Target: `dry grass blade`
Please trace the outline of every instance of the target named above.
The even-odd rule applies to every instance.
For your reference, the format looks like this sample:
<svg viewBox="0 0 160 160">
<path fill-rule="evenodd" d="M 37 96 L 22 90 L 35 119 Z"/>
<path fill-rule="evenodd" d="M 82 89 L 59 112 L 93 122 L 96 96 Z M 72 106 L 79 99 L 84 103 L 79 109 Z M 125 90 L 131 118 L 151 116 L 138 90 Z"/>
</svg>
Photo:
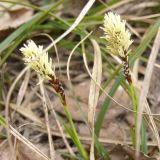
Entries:
<svg viewBox="0 0 160 160">
<path fill-rule="evenodd" d="M 151 128 L 153 131 L 153 133 L 157 141 L 157 145 L 160 151 L 160 138 L 156 124 L 155 124 L 153 116 L 148 116 L 149 121 L 150 119 L 151 127 L 153 128 Z M 152 113 L 149 106 L 147 100 L 145 103 L 145 111 L 149 114 L 151 115 Z"/>
<path fill-rule="evenodd" d="M 51 160 L 55 160 L 55 152 L 53 143 L 52 139 L 50 126 L 48 114 L 48 108 L 46 98 L 44 86 L 42 81 L 40 84 L 40 89 L 42 96 L 44 110 L 45 114 L 45 118 L 46 126 L 48 134 L 48 138 L 50 150 L 50 154 Z M 41 78 L 39 77 L 40 82 L 41 80 Z"/>
<path fill-rule="evenodd" d="M 51 41 L 53 43 L 56 55 L 58 64 L 60 75 L 61 73 L 61 69 L 60 62 L 59 58 L 58 51 L 56 44 L 55 42 L 54 44 L 54 39 L 49 35 L 45 33 L 43 33 L 39 35 L 43 35 L 49 38 Z M 47 51 L 46 48 L 45 50 Z"/>
<path fill-rule="evenodd" d="M 88 2 L 81 11 L 79 15 L 75 21 L 69 29 L 67 30 L 60 36 L 52 43 L 45 49 L 48 50 L 51 48 L 57 43 L 61 40 L 73 30 L 77 27 L 75 26 L 79 26 L 78 25 L 87 13 L 92 6 L 94 4 L 95 0 L 89 0 Z"/>
<path fill-rule="evenodd" d="M 31 92 L 27 92 L 26 94 L 26 98 L 24 99 L 22 104 L 20 104 L 24 107 L 28 107 L 26 106 L 30 105 L 30 102 L 36 93 L 39 89 L 39 87 L 37 84 L 33 89 L 31 86 L 32 91 Z"/>
<path fill-rule="evenodd" d="M 39 155 L 42 157 L 42 160 L 51 160 L 44 154 L 35 146 L 23 136 L 15 129 L 10 125 L 9 126 L 9 130 L 12 135 L 13 135 L 19 140 L 23 143 L 25 144 Z"/>
<path fill-rule="evenodd" d="M 11 86 L 8 92 L 7 97 L 5 103 L 5 118 L 7 126 L 7 128 L 6 126 L 8 140 L 10 149 L 11 149 L 11 154 L 13 158 L 15 154 L 14 155 L 14 150 L 12 142 L 10 135 L 9 128 L 9 104 L 12 93 L 17 83 L 29 68 L 30 67 L 25 67 L 17 77 Z"/>
<path fill-rule="evenodd" d="M 160 17 L 160 14 L 155 14 L 146 16 L 138 17 L 131 17 L 130 20 L 137 20 L 135 21 L 140 20 L 141 20 L 153 18 Z"/>
<path fill-rule="evenodd" d="M 136 138 L 137 136 L 136 145 L 136 153 L 137 157 L 139 156 L 140 144 L 140 133 L 142 118 L 143 114 L 142 114 L 144 109 L 146 98 L 149 88 L 149 84 L 150 84 L 151 77 L 153 70 L 154 65 L 157 55 L 159 51 L 160 45 L 159 43 L 160 39 L 160 29 L 159 27 L 158 33 L 155 39 L 151 53 L 149 59 L 146 70 L 146 72 L 143 84 L 142 85 L 142 90 L 140 96 L 138 108 L 138 113 L 137 122 L 138 122 L 136 130 Z"/>
<path fill-rule="evenodd" d="M 94 82 L 106 96 L 110 98 L 116 105 L 117 103 L 117 106 L 119 106 L 129 111 L 134 113 L 135 111 L 131 109 L 130 110 L 130 106 L 128 107 L 125 106 L 120 103 L 107 93 L 96 81 L 95 82 L 90 72 L 87 61 L 85 53 L 83 53 L 83 59 L 85 66 L 86 69 L 90 77 Z"/>
<path fill-rule="evenodd" d="M 18 93 L 17 99 L 17 103 L 16 103 L 18 107 L 19 107 L 22 102 L 23 98 L 24 98 L 27 87 L 29 82 L 30 74 L 30 70 L 28 70 L 23 81 Z"/>
<path fill-rule="evenodd" d="M 94 160 L 95 159 L 94 154 L 94 125 L 95 115 L 96 107 L 98 102 L 99 94 L 99 88 L 95 83 L 95 82 L 99 84 L 99 85 L 101 84 L 102 72 L 102 63 L 101 52 L 99 46 L 96 41 L 92 39 L 91 41 L 93 45 L 94 49 L 94 64 L 92 74 L 92 76 L 94 80 L 95 81 L 91 80 L 89 95 L 88 105 L 89 107 L 88 116 L 88 120 L 91 127 L 92 133 L 92 140 L 90 152 L 90 160 Z"/>
<path fill-rule="evenodd" d="M 106 8 L 102 10 L 96 14 L 97 16 L 105 13 L 110 10 L 112 10 L 126 4 L 127 3 L 134 1 L 135 0 L 124 0 L 122 1 L 118 1 L 120 2 L 113 4 L 115 5 L 107 6 L 106 4 Z"/>
<path fill-rule="evenodd" d="M 137 59 L 134 64 L 133 68 L 133 72 L 131 73 L 132 75 L 133 78 L 134 76 L 133 82 L 138 80 L 138 70 L 139 64 L 139 60 Z M 135 79 L 135 80 L 134 81 L 134 79 Z"/>
<path fill-rule="evenodd" d="M 89 123 L 93 123 L 94 119 L 95 112 L 95 108 L 96 108 L 99 96 L 99 88 L 95 83 L 96 81 L 99 85 L 101 84 L 102 72 L 102 65 L 101 52 L 99 46 L 95 40 L 92 40 L 92 43 L 94 47 L 94 64 L 92 74 L 92 76 L 94 80 L 91 80 L 89 96 L 89 100 L 88 103 L 89 107 L 88 118 Z"/>
<path fill-rule="evenodd" d="M 101 143 L 106 145 L 110 144 L 114 144 L 118 145 L 116 144 L 128 145 L 132 145 L 132 141 L 121 140 L 109 139 L 99 137 L 99 142 L 101 142 Z M 83 136 L 79 135 L 79 139 L 83 142 L 85 143 L 83 144 L 90 144 L 92 140 L 92 138 L 88 136 Z M 58 137 L 62 137 L 62 135 L 58 132 L 60 131 L 54 130 L 52 130 L 51 134 Z M 148 142 L 148 146 L 157 146 L 157 143 L 153 142 Z M 43 133 L 46 133 L 46 130 L 39 128 L 33 128 Z M 71 138 L 68 134 L 64 133 L 64 135 L 67 139 L 71 139 Z"/>
<path fill-rule="evenodd" d="M 58 128 L 60 132 L 60 135 L 58 131 L 58 134 L 55 134 L 55 130 L 53 133 L 51 130 L 51 134 L 54 135 L 62 137 L 63 140 L 70 154 L 74 157 L 75 157 L 75 155 L 66 138 L 67 137 L 68 138 L 66 134 L 65 134 L 61 125 L 59 121 L 58 117 L 56 113 L 49 97 L 48 93 L 46 91 L 45 95 L 46 95 L 47 104 L 50 110 L 52 111 L 53 115 L 55 118 Z M 37 95 L 42 101 L 43 97 L 42 96 L 37 94 Z"/>
<path fill-rule="evenodd" d="M 12 103 L 10 103 L 9 106 L 10 108 L 22 115 L 35 123 L 38 124 L 42 125 L 43 124 L 40 118 L 35 115 L 35 113 L 33 113 L 31 109 L 30 110 L 28 106 L 26 107 L 25 107 L 22 105 L 21 107 L 17 107 L 17 105 Z"/>
<path fill-rule="evenodd" d="M 68 58 L 67 65 L 67 77 L 70 83 L 71 83 L 70 75 L 69 70 L 70 63 L 72 56 L 77 48 L 78 48 L 78 46 L 84 42 L 92 33 L 91 31 L 90 33 L 85 36 L 72 50 Z"/>
<path fill-rule="evenodd" d="M 66 146 L 66 147 L 71 155 L 74 157 L 75 157 L 75 155 L 67 140 L 66 137 L 66 135 L 65 135 L 62 127 L 59 121 L 56 113 L 53 106 L 52 107 L 51 101 L 47 93 L 46 93 L 48 105 L 53 114 L 54 117 L 56 122 L 61 135 L 64 142 Z"/>
</svg>

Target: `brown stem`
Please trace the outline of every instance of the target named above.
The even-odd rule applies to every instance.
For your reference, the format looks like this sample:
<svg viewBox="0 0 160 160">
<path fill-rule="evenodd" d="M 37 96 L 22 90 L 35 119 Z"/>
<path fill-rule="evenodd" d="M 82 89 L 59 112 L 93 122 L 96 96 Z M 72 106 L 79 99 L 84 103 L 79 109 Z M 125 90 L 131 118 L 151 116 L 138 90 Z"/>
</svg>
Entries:
<svg viewBox="0 0 160 160">
<path fill-rule="evenodd" d="M 61 99 L 63 105 L 66 106 L 66 100 L 64 90 L 62 84 L 59 79 L 54 77 L 55 76 L 50 76 L 51 80 L 49 80 L 50 83 L 57 93 L 60 95 Z"/>
<path fill-rule="evenodd" d="M 123 69 L 125 77 L 129 84 L 130 86 L 132 83 L 131 74 L 130 74 L 128 60 L 128 56 L 126 55 L 125 57 L 121 57 L 123 64 Z"/>
</svg>

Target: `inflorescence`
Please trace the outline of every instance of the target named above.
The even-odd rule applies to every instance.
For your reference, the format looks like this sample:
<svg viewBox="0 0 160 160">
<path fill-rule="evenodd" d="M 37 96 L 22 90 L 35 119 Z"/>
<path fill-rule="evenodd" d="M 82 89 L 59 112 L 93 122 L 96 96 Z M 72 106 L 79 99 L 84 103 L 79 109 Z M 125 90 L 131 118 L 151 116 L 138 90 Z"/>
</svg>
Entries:
<svg viewBox="0 0 160 160">
<path fill-rule="evenodd" d="M 52 63 L 52 60 L 48 58 L 48 54 L 43 48 L 43 46 L 38 46 L 31 40 L 29 40 L 20 50 L 24 56 L 23 61 L 24 59 L 25 64 L 29 65 L 29 66 L 39 74 L 40 74 L 42 78 L 48 80 L 55 90 L 60 97 L 63 105 L 66 106 L 66 102 L 64 90 L 62 84 L 56 76 L 55 73 L 55 68 Z M 53 68 L 51 67 L 53 66 Z"/>
<path fill-rule="evenodd" d="M 128 57 L 128 53 L 130 52 L 129 48 L 133 41 L 131 40 L 131 36 L 130 32 L 126 29 L 125 24 L 126 23 L 123 19 L 122 21 L 120 15 L 115 14 L 111 12 L 107 13 L 109 14 L 105 14 L 104 21 L 104 27 L 102 28 L 104 31 L 105 36 L 103 37 L 106 41 L 106 48 L 108 52 L 113 54 L 121 58 L 121 59 L 123 63 L 124 73 L 126 78 L 130 85 L 132 83 L 131 76 L 129 72 Z"/>
<path fill-rule="evenodd" d="M 27 41 L 27 44 L 24 44 L 24 47 L 23 47 L 19 50 L 23 53 L 24 57 L 23 59 L 26 64 L 28 65 L 43 77 L 43 78 L 48 80 L 51 79 L 51 75 L 53 77 L 55 77 L 55 71 L 54 66 L 52 69 L 53 64 L 52 63 L 51 57 L 49 60 L 48 55 L 48 54 L 45 50 L 44 52 L 43 46 L 38 46 L 31 40 Z"/>
</svg>

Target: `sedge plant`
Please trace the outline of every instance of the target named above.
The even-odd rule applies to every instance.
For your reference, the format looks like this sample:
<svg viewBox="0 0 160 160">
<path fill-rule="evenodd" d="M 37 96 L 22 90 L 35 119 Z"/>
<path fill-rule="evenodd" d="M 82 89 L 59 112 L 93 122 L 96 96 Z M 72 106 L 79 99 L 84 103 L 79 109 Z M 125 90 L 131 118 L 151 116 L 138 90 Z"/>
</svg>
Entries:
<svg viewBox="0 0 160 160">
<path fill-rule="evenodd" d="M 58 78 L 55 73 L 55 68 L 52 62 L 52 58 L 48 58 L 48 54 L 43 48 L 43 46 L 38 46 L 31 40 L 29 40 L 20 50 L 22 53 L 24 57 L 23 59 L 26 65 L 28 65 L 39 74 L 42 78 L 42 79 L 47 80 L 54 89 L 59 97 L 62 104 L 67 118 L 69 122 L 70 126 L 67 126 L 65 123 L 64 126 L 66 130 L 66 131 L 69 135 L 77 147 L 80 153 L 84 160 L 89 160 L 88 155 L 84 147 L 80 141 L 74 124 L 69 110 L 67 104 L 65 96 L 65 93 L 62 84 Z"/>
<path fill-rule="evenodd" d="M 125 21 L 121 19 L 120 15 L 115 14 L 111 12 L 107 13 L 109 14 L 105 14 L 104 21 L 104 26 L 102 29 L 104 30 L 105 36 L 103 37 L 106 41 L 106 49 L 108 52 L 113 54 L 120 58 L 123 64 L 123 68 L 125 79 L 127 80 L 129 88 L 128 93 L 129 94 L 131 98 L 134 111 L 135 126 L 131 128 L 131 135 L 133 146 L 134 148 L 136 143 L 135 128 L 138 122 L 137 121 L 137 114 L 138 100 L 134 86 L 131 76 L 129 68 L 128 56 L 131 50 L 129 49 L 131 44 L 133 43 L 133 40 L 131 40 L 131 36 L 130 32 L 126 29 L 125 25 Z M 58 95 L 63 106 L 65 113 L 70 125 L 70 127 L 68 127 L 65 123 L 64 126 L 66 130 L 66 131 L 70 136 L 80 152 L 80 153 L 83 158 L 83 159 L 88 160 L 89 158 L 87 153 L 84 147 L 80 141 L 74 124 L 70 113 L 68 109 L 64 90 L 62 84 L 58 78 L 55 73 L 55 68 L 53 64 L 51 59 L 48 58 L 48 54 L 43 48 L 43 46 L 38 46 L 31 40 L 29 40 L 20 50 L 24 56 L 23 61 L 28 65 L 34 70 L 45 80 L 47 80 L 54 89 Z M 142 139 L 141 144 L 143 153 L 144 152 L 146 152 L 146 143 L 147 142 Z M 145 133 L 145 127 L 143 122 L 142 124 L 142 128 L 141 130 L 144 135 Z"/>
<path fill-rule="evenodd" d="M 133 147 L 135 147 L 136 142 L 136 138 L 135 129 L 137 125 L 137 114 L 138 100 L 135 89 L 134 84 L 133 84 L 129 68 L 129 65 L 128 56 L 131 50 L 129 49 L 134 40 L 131 39 L 131 35 L 129 31 L 125 28 L 126 23 L 123 19 L 122 21 L 120 15 L 115 14 L 111 12 L 107 13 L 109 14 L 105 14 L 104 21 L 104 27 L 102 28 L 104 32 L 105 36 L 103 37 L 106 41 L 106 48 L 107 52 L 112 54 L 120 58 L 122 62 L 124 75 L 129 85 L 129 87 L 128 94 L 130 95 L 134 112 L 134 118 L 135 126 L 130 128 Z M 142 147 L 142 151 L 146 153 L 146 141 L 142 139 L 145 137 L 142 137 L 141 145 Z M 145 132 L 145 128 L 144 123 L 142 124 L 141 133 L 146 134 Z"/>
</svg>

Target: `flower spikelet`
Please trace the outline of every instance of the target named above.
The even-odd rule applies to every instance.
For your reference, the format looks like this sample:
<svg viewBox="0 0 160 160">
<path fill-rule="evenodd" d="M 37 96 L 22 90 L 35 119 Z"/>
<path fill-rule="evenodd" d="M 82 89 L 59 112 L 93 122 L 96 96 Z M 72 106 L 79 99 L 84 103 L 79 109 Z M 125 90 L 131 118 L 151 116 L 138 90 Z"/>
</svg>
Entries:
<svg viewBox="0 0 160 160">
<path fill-rule="evenodd" d="M 123 20 L 121 20 L 120 15 L 115 14 L 111 12 L 107 13 L 109 14 L 105 14 L 104 21 L 104 28 L 101 28 L 104 30 L 105 34 L 105 38 L 107 42 L 107 50 L 113 54 L 118 55 L 123 58 L 124 57 L 125 57 L 128 52 L 129 48 L 133 41 L 130 39 L 131 35 L 127 29 L 125 27 L 125 23 L 127 23 Z"/>
<path fill-rule="evenodd" d="M 30 40 L 26 42 L 28 43 L 23 45 L 25 46 L 20 49 L 20 50 L 24 56 L 23 61 L 24 59 L 24 62 L 28 65 L 43 77 L 43 78 L 48 80 L 52 78 L 50 77 L 55 77 L 55 73 L 53 69 L 52 68 L 52 62 L 51 57 L 49 60 L 48 55 L 48 54 L 45 50 L 44 52 L 43 46 L 38 46 L 31 40 Z"/>
</svg>

